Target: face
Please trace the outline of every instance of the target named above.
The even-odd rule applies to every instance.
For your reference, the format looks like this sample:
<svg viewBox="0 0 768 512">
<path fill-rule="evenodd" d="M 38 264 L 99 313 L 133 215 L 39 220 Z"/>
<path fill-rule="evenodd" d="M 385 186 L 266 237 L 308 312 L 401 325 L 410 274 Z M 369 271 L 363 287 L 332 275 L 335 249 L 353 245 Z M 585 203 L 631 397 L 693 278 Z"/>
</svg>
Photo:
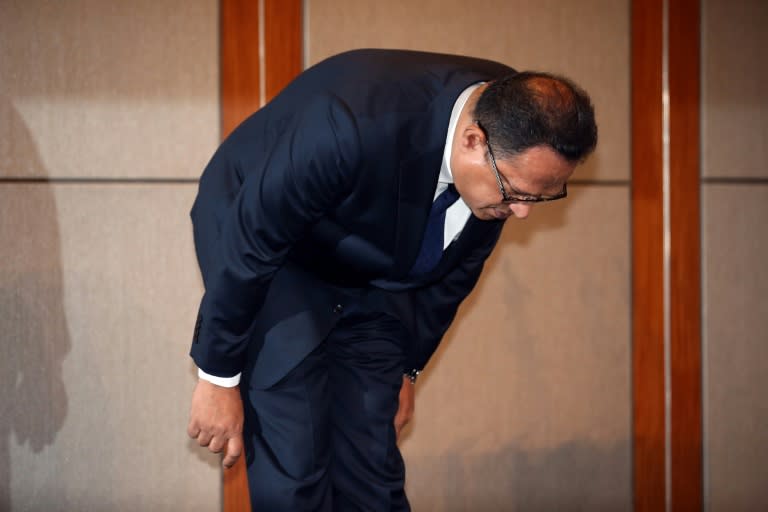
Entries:
<svg viewBox="0 0 768 512">
<path fill-rule="evenodd" d="M 495 175 L 483 132 L 475 126 L 471 126 L 461 135 L 460 140 L 455 140 L 451 157 L 451 164 L 455 185 L 463 200 L 469 207 L 474 215 L 482 220 L 505 219 L 513 215 L 518 218 L 525 219 L 531 211 L 533 203 L 514 202 L 505 204 Z M 509 196 L 554 196 L 560 193 L 575 168 L 575 164 L 568 162 L 549 147 L 537 145 L 510 159 L 496 160 L 496 165 L 503 187 Z"/>
</svg>

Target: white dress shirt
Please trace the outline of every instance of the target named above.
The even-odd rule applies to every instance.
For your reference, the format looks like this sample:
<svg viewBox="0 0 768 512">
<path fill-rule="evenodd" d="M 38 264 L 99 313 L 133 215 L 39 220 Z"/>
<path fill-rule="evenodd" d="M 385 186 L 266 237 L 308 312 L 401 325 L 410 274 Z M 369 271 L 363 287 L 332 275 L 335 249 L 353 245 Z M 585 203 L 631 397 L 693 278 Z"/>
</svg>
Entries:
<svg viewBox="0 0 768 512">
<path fill-rule="evenodd" d="M 460 114 L 470 96 L 483 83 L 477 83 L 464 90 L 457 99 L 453 107 L 449 123 L 441 168 L 437 186 L 433 200 L 437 198 L 453 181 L 452 171 L 450 163 L 453 139 Z M 447 209 L 446 214 L 444 236 L 444 249 L 460 235 L 471 213 L 469 208 L 460 197 L 456 202 Z"/>
</svg>

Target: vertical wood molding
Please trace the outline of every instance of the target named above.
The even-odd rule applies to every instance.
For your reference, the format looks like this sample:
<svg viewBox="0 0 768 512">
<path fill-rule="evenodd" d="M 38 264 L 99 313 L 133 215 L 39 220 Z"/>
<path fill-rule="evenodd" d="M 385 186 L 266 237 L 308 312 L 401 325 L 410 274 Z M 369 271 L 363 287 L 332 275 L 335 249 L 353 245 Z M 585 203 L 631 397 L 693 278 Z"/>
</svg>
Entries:
<svg viewBox="0 0 768 512">
<path fill-rule="evenodd" d="M 664 0 L 634 0 L 632 4 L 632 186 L 633 322 L 633 431 L 634 507 L 636 511 L 657 511 L 666 509 L 666 455 L 670 457 L 670 505 L 673 510 L 702 510 L 702 473 L 700 242 L 699 98 L 700 71 L 699 54 L 699 0 L 667 0 L 668 40 L 667 50 L 669 106 L 669 298 L 664 297 L 664 255 L 663 110 L 662 100 L 664 47 L 663 40 Z M 670 445 L 666 446 L 664 317 L 665 299 L 669 310 L 669 333 Z"/>
<path fill-rule="evenodd" d="M 258 1 L 238 0 L 220 0 L 220 105 L 221 135 L 222 141 L 243 120 L 259 107 L 260 92 L 259 87 L 259 67 L 260 63 L 258 39 L 259 29 L 259 18 Z M 250 502 L 245 469 L 244 456 L 231 468 L 223 471 L 223 512 L 246 512 L 250 510 Z"/>
<path fill-rule="evenodd" d="M 632 121 L 632 300 L 633 435 L 633 472 L 634 508 L 636 512 L 657 512 L 665 509 L 665 435 L 664 306 L 663 203 L 662 91 L 663 21 L 663 0 L 636 0 L 632 2 L 632 32 L 631 50 L 632 93 L 631 97 Z"/>
<path fill-rule="evenodd" d="M 302 0 L 220 0 L 220 73 L 221 93 L 220 102 L 222 139 L 226 137 L 237 125 L 261 106 L 259 34 L 259 3 L 263 1 L 264 52 L 265 94 L 267 102 L 294 77 L 302 70 Z M 223 471 L 223 512 L 251 512 L 251 507 L 243 455 L 232 469 Z"/>
<path fill-rule="evenodd" d="M 265 21 L 264 28 L 265 32 L 266 76 L 266 102 L 270 100 L 295 77 L 301 72 L 302 64 L 303 33 L 302 20 L 302 7 L 301 0 L 265 0 Z"/>
<path fill-rule="evenodd" d="M 223 140 L 242 120 L 260 107 L 259 72 L 260 61 L 259 50 L 259 16 L 258 1 L 238 0 L 220 0 L 220 93 L 221 135 Z"/>
<path fill-rule="evenodd" d="M 670 105 L 670 219 L 671 223 L 670 308 L 671 337 L 670 342 L 672 400 L 671 405 L 671 509 L 685 511 L 702 510 L 703 495 L 701 329 L 700 167 L 700 0 L 669 0 L 669 83 Z"/>
</svg>

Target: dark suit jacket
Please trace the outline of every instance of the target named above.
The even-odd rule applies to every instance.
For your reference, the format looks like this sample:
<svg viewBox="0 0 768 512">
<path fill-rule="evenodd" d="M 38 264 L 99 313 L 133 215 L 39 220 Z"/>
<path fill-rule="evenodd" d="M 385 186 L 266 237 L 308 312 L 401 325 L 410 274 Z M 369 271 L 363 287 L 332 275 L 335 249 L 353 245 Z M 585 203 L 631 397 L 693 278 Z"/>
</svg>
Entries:
<svg viewBox="0 0 768 512">
<path fill-rule="evenodd" d="M 407 346 L 407 367 L 422 368 L 436 348 L 460 304 L 475 285 L 485 260 L 498 240 L 503 223 L 470 218 L 458 240 L 450 244 L 436 270 L 416 281 L 406 278 L 419 249 L 438 178 L 451 110 L 459 94 L 470 85 L 514 72 L 500 63 L 464 57 L 406 51 L 358 50 L 332 57 L 305 71 L 270 103 L 244 121 L 221 145 L 202 175 L 199 192 L 192 211 L 196 248 L 206 290 L 200 308 L 191 354 L 200 368 L 213 375 L 229 376 L 245 370 L 252 386 L 271 386 L 323 340 L 347 304 L 361 302 L 399 317 L 412 337 Z"/>
</svg>

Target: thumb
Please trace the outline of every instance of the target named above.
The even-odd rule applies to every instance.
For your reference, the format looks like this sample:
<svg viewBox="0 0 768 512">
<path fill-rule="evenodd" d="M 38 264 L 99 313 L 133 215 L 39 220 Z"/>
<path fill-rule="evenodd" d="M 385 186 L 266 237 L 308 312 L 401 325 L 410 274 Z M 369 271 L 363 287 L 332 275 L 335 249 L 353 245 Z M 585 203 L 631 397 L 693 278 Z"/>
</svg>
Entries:
<svg viewBox="0 0 768 512">
<path fill-rule="evenodd" d="M 231 468 L 236 462 L 241 455 L 243 450 L 243 440 L 242 435 L 238 435 L 230 438 L 227 442 L 222 464 L 226 468 Z"/>
</svg>

